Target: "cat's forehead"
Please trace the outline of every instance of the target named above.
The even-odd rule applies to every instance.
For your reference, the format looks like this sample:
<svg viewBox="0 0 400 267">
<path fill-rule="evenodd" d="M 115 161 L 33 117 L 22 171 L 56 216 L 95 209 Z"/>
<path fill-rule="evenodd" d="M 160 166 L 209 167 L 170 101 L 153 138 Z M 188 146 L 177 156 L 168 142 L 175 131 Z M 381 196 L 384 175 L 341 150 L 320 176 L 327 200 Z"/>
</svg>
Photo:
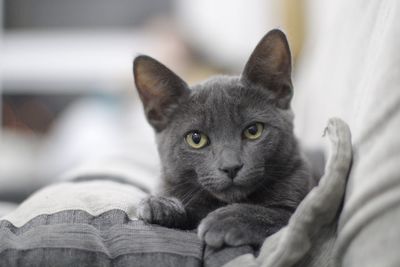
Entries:
<svg viewBox="0 0 400 267">
<path fill-rule="evenodd" d="M 266 95 L 262 92 L 248 88 L 242 83 L 239 77 L 223 76 L 217 76 L 209 79 L 200 84 L 193 86 L 190 95 L 189 101 L 192 106 L 196 106 L 200 108 L 207 109 L 211 108 L 215 109 L 222 108 L 230 108 L 242 106 L 248 106 L 249 102 L 258 102 L 263 99 L 267 100 Z"/>
<path fill-rule="evenodd" d="M 269 104 L 269 98 L 264 92 L 248 87 L 241 83 L 240 78 L 234 77 L 221 76 L 215 77 L 193 87 L 189 98 L 181 106 L 177 120 L 181 126 L 188 125 L 189 128 L 209 129 L 218 126 L 223 126 L 232 130 L 232 127 L 240 129 L 245 124 L 256 121 L 269 120 L 268 117 L 274 117 L 275 108 Z"/>
<path fill-rule="evenodd" d="M 192 90 L 196 91 L 197 90 L 202 89 L 200 90 L 215 89 L 225 89 L 230 87 L 234 87 L 242 85 L 241 80 L 240 82 L 240 77 L 235 76 L 219 75 L 217 76 L 213 76 L 196 85 L 192 86 Z"/>
</svg>

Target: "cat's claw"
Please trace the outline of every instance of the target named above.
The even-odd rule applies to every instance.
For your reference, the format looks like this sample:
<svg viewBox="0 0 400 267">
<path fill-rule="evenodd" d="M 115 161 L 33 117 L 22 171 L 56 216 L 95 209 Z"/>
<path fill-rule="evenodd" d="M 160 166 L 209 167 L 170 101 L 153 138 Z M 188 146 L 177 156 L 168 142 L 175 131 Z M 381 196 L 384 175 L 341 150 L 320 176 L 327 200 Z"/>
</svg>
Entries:
<svg viewBox="0 0 400 267">
<path fill-rule="evenodd" d="M 141 201 L 138 206 L 137 213 L 138 218 L 144 221 L 152 224 L 156 224 L 167 227 L 175 227 L 179 228 L 186 220 L 186 213 L 185 209 L 183 205 L 178 199 L 170 197 L 150 196 Z"/>
</svg>

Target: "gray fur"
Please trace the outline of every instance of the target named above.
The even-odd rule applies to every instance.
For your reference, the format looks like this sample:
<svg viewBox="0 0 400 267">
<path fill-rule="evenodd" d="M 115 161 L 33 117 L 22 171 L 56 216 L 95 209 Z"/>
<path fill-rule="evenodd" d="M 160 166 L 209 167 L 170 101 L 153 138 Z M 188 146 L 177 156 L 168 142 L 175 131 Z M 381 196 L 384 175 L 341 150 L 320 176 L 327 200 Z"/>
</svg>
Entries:
<svg viewBox="0 0 400 267">
<path fill-rule="evenodd" d="M 292 94 L 290 75 L 290 54 L 284 34 L 274 29 L 264 37 L 251 56 L 241 77 L 217 76 L 191 88 L 187 86 L 174 87 L 170 84 L 186 84 L 175 75 L 171 77 L 162 75 L 168 71 L 142 74 L 161 81 L 151 82 L 157 85 L 156 91 L 137 82 L 143 79 L 141 71 L 135 71 L 135 81 L 140 95 L 144 93 L 152 95 L 157 100 L 162 95 L 164 106 L 153 104 L 148 102 L 144 103 L 149 121 L 155 129 L 159 153 L 162 165 L 162 181 L 159 196 L 153 196 L 143 200 L 138 211 L 139 217 L 147 222 L 184 229 L 198 228 L 199 237 L 209 245 L 215 247 L 224 245 L 236 246 L 245 244 L 260 245 L 267 236 L 277 231 L 287 223 L 290 216 L 313 185 L 311 173 L 300 152 L 298 144 L 293 133 L 293 114 L 290 108 L 290 101 Z M 208 135 L 211 144 L 197 150 L 188 146 L 184 139 L 185 135 L 191 130 L 198 130 Z M 250 123 L 261 122 L 265 127 L 261 137 L 256 140 L 247 140 L 241 137 L 244 130 Z M 135 59 L 134 68 L 146 69 L 146 64 L 162 69 L 167 67 L 145 55 Z M 285 50 L 283 56 L 287 56 L 282 70 L 282 61 L 276 62 L 276 57 L 264 52 L 266 41 L 271 53 L 275 53 L 275 43 Z M 222 170 L 231 166 L 242 166 L 233 179 Z M 150 109 L 155 109 L 156 114 L 164 114 L 161 124 L 149 119 Z M 180 90 L 172 94 L 163 94 L 158 90 Z M 270 78 L 257 78 L 264 74 Z M 261 72 L 265 65 L 266 73 Z"/>
</svg>

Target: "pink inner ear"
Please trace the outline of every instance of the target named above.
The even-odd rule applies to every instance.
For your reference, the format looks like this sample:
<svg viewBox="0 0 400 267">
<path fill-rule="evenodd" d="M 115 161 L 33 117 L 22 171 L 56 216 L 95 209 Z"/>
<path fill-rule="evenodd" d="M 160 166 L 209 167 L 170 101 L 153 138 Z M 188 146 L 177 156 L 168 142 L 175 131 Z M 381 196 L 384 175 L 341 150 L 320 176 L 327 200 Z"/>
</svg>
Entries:
<svg viewBox="0 0 400 267">
<path fill-rule="evenodd" d="M 158 131 L 165 127 L 171 112 L 170 110 L 177 102 L 178 104 L 180 98 L 189 92 L 186 83 L 182 80 L 174 73 L 165 66 L 153 58 L 146 56 L 138 56 L 134 62 L 134 75 L 136 87 L 140 97 L 144 105 L 145 112 L 149 122 Z"/>
<path fill-rule="evenodd" d="M 136 80 L 136 86 L 141 97 L 143 102 L 147 104 L 149 101 L 153 100 L 162 96 L 163 92 L 164 91 L 159 88 L 160 83 L 159 79 L 144 67 L 139 65 L 136 69 L 135 82 Z"/>
<path fill-rule="evenodd" d="M 259 42 L 246 65 L 244 72 L 245 77 L 250 81 L 263 84 L 266 88 L 278 76 L 284 79 L 290 79 L 291 65 L 291 57 L 289 47 L 285 36 L 280 30 L 272 30 Z"/>
<path fill-rule="evenodd" d="M 291 64 L 290 55 L 288 52 L 288 48 L 287 48 L 285 43 L 281 40 L 275 40 L 274 45 L 273 43 L 274 49 L 274 51 L 271 58 L 271 63 L 275 65 L 275 68 L 277 71 L 284 72 L 290 71 L 291 67 Z"/>
<path fill-rule="evenodd" d="M 268 91 L 271 95 L 278 107 L 286 109 L 290 106 L 290 102 L 292 95 L 291 70 L 291 58 L 289 46 L 284 33 L 278 30 L 272 30 L 260 41 L 251 55 L 246 65 L 242 76 L 247 83 L 258 85 Z"/>
<path fill-rule="evenodd" d="M 263 42 L 260 47 L 256 48 L 261 50 L 259 57 L 264 58 L 265 70 L 270 72 L 270 74 L 290 73 L 291 69 L 291 58 L 289 49 L 286 41 L 283 36 L 273 34 L 272 36 L 268 36 Z"/>
</svg>

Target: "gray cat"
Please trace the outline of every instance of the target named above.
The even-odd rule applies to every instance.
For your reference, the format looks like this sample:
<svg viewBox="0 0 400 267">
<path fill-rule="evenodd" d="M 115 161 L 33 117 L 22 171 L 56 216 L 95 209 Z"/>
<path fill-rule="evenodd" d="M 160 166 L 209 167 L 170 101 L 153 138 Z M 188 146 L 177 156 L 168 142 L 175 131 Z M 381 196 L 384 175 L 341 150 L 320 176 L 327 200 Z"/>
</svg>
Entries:
<svg viewBox="0 0 400 267">
<path fill-rule="evenodd" d="M 286 225 L 291 215 L 313 185 L 311 172 L 301 155 L 298 144 L 293 133 L 293 115 L 290 104 L 293 93 L 291 79 L 291 59 L 289 47 L 285 36 L 280 30 L 272 30 L 264 36 L 251 55 L 240 77 L 230 77 L 224 76 L 214 77 L 200 84 L 190 87 L 172 71 L 151 57 L 140 55 L 134 61 L 134 75 L 136 87 L 143 103 L 147 120 L 155 130 L 159 153 L 162 165 L 162 185 L 159 195 L 146 198 L 141 203 L 138 210 L 138 216 L 144 221 L 168 227 L 184 229 L 193 229 L 197 227 L 199 237 L 212 247 L 248 245 L 259 246 L 265 238 Z"/>
</svg>

